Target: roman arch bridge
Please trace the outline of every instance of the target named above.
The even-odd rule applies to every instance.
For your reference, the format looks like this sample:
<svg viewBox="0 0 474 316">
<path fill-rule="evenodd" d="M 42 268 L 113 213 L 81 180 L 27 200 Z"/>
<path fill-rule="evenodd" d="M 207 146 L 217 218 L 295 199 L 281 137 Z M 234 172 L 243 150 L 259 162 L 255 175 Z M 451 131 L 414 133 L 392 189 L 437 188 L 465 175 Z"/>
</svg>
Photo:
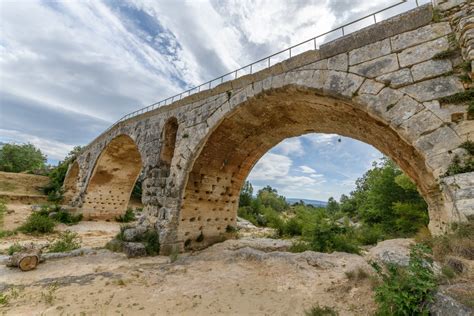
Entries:
<svg viewBox="0 0 474 316">
<path fill-rule="evenodd" d="M 311 133 L 335 133 L 369 143 L 395 161 L 413 180 L 429 206 L 430 230 L 436 233 L 446 230 L 452 222 L 463 220 L 474 213 L 474 172 L 445 176 L 450 165 L 469 158 L 469 153 L 460 145 L 474 138 L 474 114 L 467 108 L 473 99 L 471 77 L 474 54 L 474 27 L 473 4 L 462 0 L 449 0 L 438 3 L 434 9 L 430 3 L 347 35 L 263 69 L 213 87 L 211 83 L 205 90 L 180 97 L 169 105 L 148 108 L 121 120 L 89 144 L 70 167 L 64 185 L 68 203 L 87 217 L 107 219 L 124 212 L 137 177 L 143 174 L 142 199 L 145 209 L 139 224 L 158 229 L 163 253 L 178 249 L 203 247 L 223 238 L 227 227 L 235 224 L 240 189 L 255 163 L 270 149 L 285 138 Z"/>
</svg>

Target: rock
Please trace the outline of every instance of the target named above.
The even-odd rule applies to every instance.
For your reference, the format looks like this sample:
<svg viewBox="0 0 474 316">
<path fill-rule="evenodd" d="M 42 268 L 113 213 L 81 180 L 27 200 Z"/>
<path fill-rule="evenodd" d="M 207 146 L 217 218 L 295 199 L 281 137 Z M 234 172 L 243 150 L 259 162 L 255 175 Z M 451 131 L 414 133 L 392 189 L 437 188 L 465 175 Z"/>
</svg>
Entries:
<svg viewBox="0 0 474 316">
<path fill-rule="evenodd" d="M 146 227 L 142 225 L 138 225 L 138 226 L 130 228 L 125 229 L 123 233 L 123 240 L 131 242 L 139 240 L 142 234 L 143 235 L 147 230 L 147 228 Z"/>
<path fill-rule="evenodd" d="M 362 48 L 355 49 L 349 52 L 349 65 L 353 65 L 367 61 L 373 59 L 386 55 L 390 54 L 391 52 L 389 39 L 384 39 L 386 40 L 381 41 L 361 47 Z"/>
<path fill-rule="evenodd" d="M 389 85 L 394 88 L 396 88 L 413 83 L 413 79 L 410 71 L 408 68 L 404 68 L 397 71 L 380 76 L 376 78 L 377 81 L 385 83 Z"/>
<path fill-rule="evenodd" d="M 400 238 L 396 239 L 387 240 L 380 242 L 374 247 L 369 249 L 366 258 L 370 261 L 374 261 L 380 263 L 391 264 L 395 264 L 401 266 L 408 266 L 409 262 L 410 246 L 415 242 L 411 239 L 404 239 Z"/>
<path fill-rule="evenodd" d="M 441 52 L 445 51 L 449 49 L 449 44 L 446 36 L 438 39 L 409 48 L 405 50 L 398 54 L 399 64 L 400 62 L 400 67 L 404 67 L 416 64 L 430 59 L 437 54 Z"/>
<path fill-rule="evenodd" d="M 237 217 L 237 222 L 236 220 L 237 228 L 240 229 L 257 229 L 257 227 L 249 221 L 239 217 Z"/>
<path fill-rule="evenodd" d="M 440 316 L 451 315 L 464 316 L 468 316 L 472 315 L 473 311 L 472 309 L 462 304 L 449 295 L 447 295 L 441 291 L 437 291 L 434 297 L 434 302 L 429 306 L 430 315 Z"/>
<path fill-rule="evenodd" d="M 50 212 L 48 215 L 49 218 L 55 218 L 56 217 L 58 213 L 56 212 Z"/>
<path fill-rule="evenodd" d="M 236 240 L 230 240 L 226 241 L 226 248 L 233 250 L 248 247 L 261 251 L 265 252 L 282 251 L 287 251 L 292 245 L 292 240 L 286 240 L 266 238 L 243 238 Z"/>
<path fill-rule="evenodd" d="M 397 58 L 396 54 L 393 54 L 385 56 L 372 60 L 350 67 L 349 71 L 353 73 L 372 78 L 379 76 L 386 73 L 392 72 L 399 69 Z"/>
<path fill-rule="evenodd" d="M 138 257 L 142 257 L 147 255 L 145 247 L 146 246 L 141 243 L 135 242 L 124 242 L 123 245 L 123 251 L 127 256 L 129 258 Z"/>
<path fill-rule="evenodd" d="M 411 70 L 412 71 L 413 79 L 417 81 L 430 78 L 435 77 L 453 70 L 450 60 L 430 60 L 428 61 L 414 65 Z"/>
</svg>

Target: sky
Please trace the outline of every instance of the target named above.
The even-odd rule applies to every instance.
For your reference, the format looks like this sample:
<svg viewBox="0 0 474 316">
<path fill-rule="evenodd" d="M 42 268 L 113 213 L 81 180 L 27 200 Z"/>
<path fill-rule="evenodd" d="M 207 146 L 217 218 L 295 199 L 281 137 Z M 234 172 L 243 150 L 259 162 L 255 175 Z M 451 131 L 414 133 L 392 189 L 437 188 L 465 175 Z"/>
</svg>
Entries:
<svg viewBox="0 0 474 316">
<path fill-rule="evenodd" d="M 50 163 L 58 163 L 74 146 L 87 144 L 123 115 L 226 73 L 263 57 L 390 5 L 399 1 L 381 0 L 192 0 L 187 1 L 169 0 L 115 0 L 65 1 L 1 0 L 0 5 L 0 142 L 32 143 L 46 153 Z M 356 178 L 362 175 L 381 154 L 370 146 L 348 138 L 340 138 L 336 135 L 308 135 L 285 140 L 266 154 L 257 164 L 249 177 L 256 189 L 269 184 L 288 197 L 326 200 L 330 196 L 337 197 L 352 190 Z M 383 18 L 414 7 L 414 0 L 377 16 Z M 369 20 L 364 20 L 345 32 L 365 26 Z"/>
</svg>

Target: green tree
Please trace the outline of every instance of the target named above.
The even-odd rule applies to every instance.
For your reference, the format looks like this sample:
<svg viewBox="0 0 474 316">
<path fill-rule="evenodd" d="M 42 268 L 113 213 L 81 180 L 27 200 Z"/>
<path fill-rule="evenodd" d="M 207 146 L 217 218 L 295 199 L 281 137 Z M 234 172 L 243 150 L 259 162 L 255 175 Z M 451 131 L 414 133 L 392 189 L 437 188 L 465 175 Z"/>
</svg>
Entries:
<svg viewBox="0 0 474 316">
<path fill-rule="evenodd" d="M 267 186 L 258 191 L 257 198 L 265 207 L 269 207 L 278 212 L 281 212 L 287 209 L 288 209 L 289 206 L 284 196 L 279 196 L 277 190 L 267 185 Z"/>
<path fill-rule="evenodd" d="M 338 202 L 332 197 L 330 197 L 327 204 L 326 209 L 329 213 L 333 213 L 333 214 L 339 211 L 340 207 Z"/>
<path fill-rule="evenodd" d="M 29 143 L 27 144 L 18 145 L 16 144 L 6 144 L 0 148 L 0 171 L 13 172 L 20 172 L 38 170 L 43 169 L 47 166 L 45 165 L 47 157 L 41 152 L 41 150 Z"/>
<path fill-rule="evenodd" d="M 252 201 L 253 195 L 253 188 L 250 182 L 248 181 L 246 181 L 240 192 L 239 201 L 239 207 L 241 207 L 250 206 Z"/>
</svg>

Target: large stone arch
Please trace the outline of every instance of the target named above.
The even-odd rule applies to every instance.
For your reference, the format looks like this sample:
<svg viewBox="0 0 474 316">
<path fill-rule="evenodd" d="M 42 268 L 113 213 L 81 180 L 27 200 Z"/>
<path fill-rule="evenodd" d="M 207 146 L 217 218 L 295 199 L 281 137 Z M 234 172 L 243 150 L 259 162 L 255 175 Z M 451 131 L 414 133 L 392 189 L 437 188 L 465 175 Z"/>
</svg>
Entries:
<svg viewBox="0 0 474 316">
<path fill-rule="evenodd" d="M 89 181 L 86 188 L 82 206 L 82 212 L 86 218 L 108 219 L 112 219 L 121 214 L 126 210 L 133 187 L 139 175 L 142 168 L 142 161 L 140 152 L 134 141 L 129 135 L 121 135 L 117 136 L 108 143 L 99 156 L 97 160 Z"/>
<path fill-rule="evenodd" d="M 229 100 L 230 106 L 209 129 L 207 134 L 196 148 L 195 154 L 190 160 L 186 171 L 187 177 L 183 187 L 178 219 L 177 240 L 188 249 L 204 247 L 222 239 L 228 225 L 235 225 L 239 193 L 244 181 L 254 165 L 267 151 L 284 139 L 313 132 L 338 134 L 356 139 L 372 145 L 393 160 L 413 179 L 429 206 L 430 228 L 434 231 L 443 230 L 456 214 L 446 208 L 438 181 L 439 174 L 427 163 L 427 140 L 421 142 L 419 137 L 439 127 L 444 123 L 431 116 L 422 104 L 406 94 L 387 88 L 376 96 L 368 94 L 358 95 L 361 90 L 370 88 L 362 86 L 364 78 L 338 71 L 316 70 L 305 69 L 286 74 L 283 78 L 273 79 L 266 91 L 255 94 L 247 92 L 256 90 L 254 84 L 241 96 L 235 96 L 236 101 Z M 456 146 L 461 141 L 457 137 L 449 140 L 449 146 Z M 429 143 L 433 147 L 440 137 Z"/>
</svg>

